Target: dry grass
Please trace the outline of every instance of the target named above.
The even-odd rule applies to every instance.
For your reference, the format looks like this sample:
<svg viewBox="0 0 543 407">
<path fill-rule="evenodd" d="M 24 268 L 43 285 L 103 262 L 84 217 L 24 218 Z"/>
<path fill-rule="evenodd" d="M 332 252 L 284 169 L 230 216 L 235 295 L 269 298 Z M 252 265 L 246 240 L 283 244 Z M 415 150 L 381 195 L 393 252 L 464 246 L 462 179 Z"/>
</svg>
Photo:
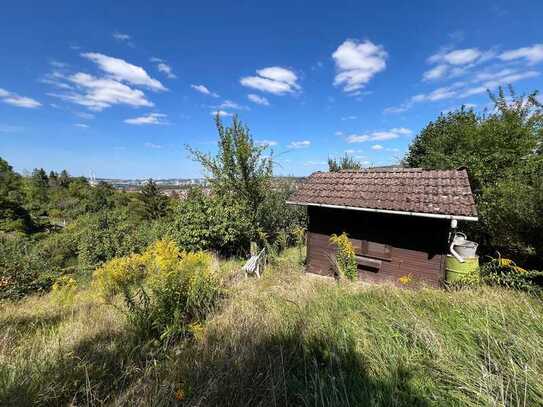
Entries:
<svg viewBox="0 0 543 407">
<path fill-rule="evenodd" d="M 495 289 L 484 289 L 450 292 L 428 289 L 413 291 L 384 286 L 338 285 L 332 281 L 308 278 L 300 273 L 296 253 L 288 251 L 261 280 L 232 278 L 237 263 L 228 263 L 229 293 L 220 310 L 209 319 L 200 336 L 165 349 L 157 342 L 142 343 L 125 325 L 123 315 L 113 308 L 100 305 L 86 289 L 80 292 L 73 307 L 61 307 L 53 304 L 48 296 L 31 298 L 20 303 L 0 305 L 0 405 L 138 405 L 249 406 L 316 405 L 320 406 L 395 405 L 473 405 L 522 406 L 543 405 L 543 305 L 541 300 L 517 292 Z"/>
</svg>

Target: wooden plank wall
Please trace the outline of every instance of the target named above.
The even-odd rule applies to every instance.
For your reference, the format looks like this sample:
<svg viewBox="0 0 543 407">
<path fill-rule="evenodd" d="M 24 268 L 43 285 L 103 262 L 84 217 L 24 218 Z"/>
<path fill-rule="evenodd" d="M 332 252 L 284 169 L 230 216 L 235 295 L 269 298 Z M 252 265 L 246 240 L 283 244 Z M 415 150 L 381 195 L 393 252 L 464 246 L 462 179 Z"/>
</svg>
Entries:
<svg viewBox="0 0 543 407">
<path fill-rule="evenodd" d="M 389 281 L 397 284 L 400 277 L 410 274 L 414 279 L 432 286 L 439 286 L 444 277 L 444 257 L 447 252 L 448 221 L 444 220 L 398 215 L 392 215 L 355 211 L 314 207 L 308 208 L 309 220 L 308 247 L 308 272 L 324 275 L 332 275 L 335 249 L 329 242 L 330 235 L 334 233 L 338 234 L 345 232 L 353 239 L 356 246 L 359 241 L 374 242 L 390 246 L 390 259 L 381 259 L 381 267 L 378 272 L 365 270 L 362 266 L 359 270 L 359 278 L 367 281 L 374 282 Z"/>
</svg>

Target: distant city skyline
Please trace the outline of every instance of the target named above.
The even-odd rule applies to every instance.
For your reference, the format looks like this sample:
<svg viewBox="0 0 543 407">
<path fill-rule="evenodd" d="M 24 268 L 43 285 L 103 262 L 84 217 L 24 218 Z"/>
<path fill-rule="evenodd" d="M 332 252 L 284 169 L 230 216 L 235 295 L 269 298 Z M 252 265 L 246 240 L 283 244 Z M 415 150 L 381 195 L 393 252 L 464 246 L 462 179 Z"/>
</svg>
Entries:
<svg viewBox="0 0 543 407">
<path fill-rule="evenodd" d="M 275 174 L 302 176 L 327 168 L 327 158 L 349 154 L 366 165 L 389 165 L 399 162 L 413 137 L 432 119 L 462 105 L 480 111 L 491 108 L 487 92 L 512 83 L 518 94 L 542 88 L 541 71 L 543 64 L 543 1 L 416 2 L 385 1 L 372 4 L 346 1 L 332 2 L 276 2 L 266 5 L 255 2 L 215 2 L 185 3 L 166 1 L 155 3 L 139 0 L 124 3 L 107 1 L 75 2 L 64 0 L 50 3 L 21 0 L 4 4 L 0 18 L 0 155 L 19 171 L 42 167 L 48 171 L 67 169 L 72 175 L 87 176 L 92 170 L 98 178 L 202 178 L 202 168 L 187 156 L 186 145 L 212 153 L 216 151 L 217 136 L 212 116 L 218 113 L 228 125 L 234 113 L 251 129 L 255 141 L 274 150 Z"/>
</svg>

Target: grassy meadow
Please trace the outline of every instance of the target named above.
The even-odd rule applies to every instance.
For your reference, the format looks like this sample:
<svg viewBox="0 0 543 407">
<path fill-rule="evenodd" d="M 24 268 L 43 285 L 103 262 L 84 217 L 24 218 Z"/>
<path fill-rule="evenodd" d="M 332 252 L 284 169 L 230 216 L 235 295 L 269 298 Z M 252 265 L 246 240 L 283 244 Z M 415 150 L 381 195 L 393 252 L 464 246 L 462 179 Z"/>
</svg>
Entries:
<svg viewBox="0 0 543 407">
<path fill-rule="evenodd" d="M 50 294 L 0 304 L 0 405 L 130 405 L 243 406 L 482 406 L 526 406 L 543 405 L 543 301 L 518 291 L 486 287 L 447 292 L 433 289 L 415 290 L 329 281 L 303 274 L 296 249 L 289 249 L 266 271 L 262 279 L 245 279 L 235 273 L 240 263 L 228 261 L 222 265 L 228 290 L 217 311 L 203 324 L 192 327 L 193 337 L 168 344 L 140 339 L 129 327 L 121 303 L 116 307 L 101 303 L 90 288 L 80 287 L 72 303 L 62 305 Z"/>
</svg>

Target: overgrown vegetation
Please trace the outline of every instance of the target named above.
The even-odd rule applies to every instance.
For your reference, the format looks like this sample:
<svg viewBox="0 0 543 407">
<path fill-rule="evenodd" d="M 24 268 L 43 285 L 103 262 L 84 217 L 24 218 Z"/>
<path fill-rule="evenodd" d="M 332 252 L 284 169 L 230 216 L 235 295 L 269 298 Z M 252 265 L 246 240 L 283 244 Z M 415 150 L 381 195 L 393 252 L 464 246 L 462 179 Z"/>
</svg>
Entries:
<svg viewBox="0 0 543 407">
<path fill-rule="evenodd" d="M 181 252 L 174 241 L 157 241 L 142 253 L 110 260 L 95 271 L 93 278 L 93 288 L 110 304 L 115 304 L 118 294 L 122 297 L 124 304 L 123 311 L 127 312 L 128 320 L 137 333 L 142 337 L 153 337 L 164 340 L 186 335 L 191 324 L 202 322 L 208 313 L 213 309 L 220 294 L 219 276 L 217 272 L 217 265 L 210 254 L 202 252 Z"/>
<path fill-rule="evenodd" d="M 1 344 L 0 349 L 0 405 L 7 405 L 228 405 L 232 406 L 313 405 L 481 406 L 542 405 L 543 396 L 543 303 L 537 298 L 511 290 L 487 287 L 450 292 L 428 289 L 415 291 L 384 286 L 363 286 L 317 279 L 302 275 L 295 248 L 278 257 L 277 265 L 266 270 L 262 279 L 241 279 L 228 284 L 229 295 L 205 322 L 192 328 L 190 339 L 165 344 L 137 336 L 123 313 L 100 303 L 87 289 L 79 289 L 72 306 L 61 306 L 48 295 L 0 305 Z M 240 265 L 222 263 L 222 274 Z"/>
<path fill-rule="evenodd" d="M 339 235 L 333 234 L 330 238 L 330 243 L 336 247 L 335 263 L 339 277 L 345 277 L 351 280 L 357 279 L 358 275 L 357 263 L 353 246 L 347 234 L 344 232 Z"/>
<path fill-rule="evenodd" d="M 330 172 L 337 172 L 343 170 L 361 170 L 363 167 L 361 163 L 349 154 L 345 153 L 342 157 L 338 158 L 328 158 L 328 167 Z"/>
<path fill-rule="evenodd" d="M 501 88 L 497 95 L 491 95 L 494 106 L 490 112 L 478 114 L 471 110 L 460 109 L 441 116 L 435 121 L 428 124 L 415 139 L 406 157 L 408 166 L 441 169 L 467 167 L 479 212 L 479 222 L 470 226 L 472 239 L 480 241 L 482 254 L 494 255 L 496 250 L 530 268 L 543 269 L 543 168 L 543 110 L 535 92 L 526 96 L 517 96 L 511 87 L 509 97 Z"/>
<path fill-rule="evenodd" d="M 89 280 L 94 269 L 113 259 L 143 252 L 150 244 L 162 239 L 171 239 L 184 251 L 214 251 L 222 256 L 245 255 L 249 252 L 250 241 L 258 241 L 261 246 L 270 245 L 283 248 L 297 241 L 296 228 L 305 226 L 304 210 L 285 204 L 294 187 L 287 181 L 273 179 L 271 159 L 264 156 L 265 148 L 255 144 L 247 128 L 236 117 L 231 127 L 225 127 L 217 116 L 216 121 L 219 138 L 219 152 L 214 156 L 191 150 L 195 156 L 209 172 L 210 190 L 199 187 L 193 188 L 183 200 L 173 199 L 161 194 L 157 184 L 150 179 L 139 193 L 128 193 L 115 190 L 105 182 L 92 186 L 85 178 L 72 177 L 66 172 L 48 174 L 42 169 L 35 169 L 29 177 L 23 177 L 13 171 L 6 161 L 0 159 L 0 289 L 0 298 L 20 298 L 31 292 L 48 290 L 57 277 L 65 275 Z"/>
<path fill-rule="evenodd" d="M 518 263 L 499 257 L 484 263 L 479 280 L 456 290 L 402 289 L 386 286 L 363 287 L 349 281 L 358 279 L 354 249 L 346 234 L 332 236 L 341 283 L 314 279 L 303 274 L 305 213 L 285 204 L 295 186 L 272 177 L 272 156 L 254 142 L 248 129 L 236 117 L 228 128 L 216 117 L 219 142 L 216 156 L 188 149 L 207 171 L 209 188 L 192 188 L 182 201 L 165 197 L 151 179 L 140 193 L 121 193 L 105 183 L 90 185 L 86 179 L 37 169 L 30 176 L 22 177 L 0 158 L 0 405 L 220 405 L 239 406 L 296 405 L 349 406 L 360 405 L 489 405 L 543 405 L 543 303 L 540 298 L 543 273 L 527 270 L 540 264 L 543 210 L 542 113 L 534 94 L 508 101 L 500 90 L 493 113 L 479 116 L 462 108 L 429 124 L 414 141 L 406 160 L 409 165 L 440 169 L 468 165 L 483 223 L 471 232 L 489 254 L 500 248 Z M 267 267 L 261 280 L 240 278 L 241 260 L 255 241 L 267 251 Z M 359 163 L 347 157 L 330 161 L 330 170 L 359 169 Z M 405 287 L 417 286 L 409 273 L 397 281 Z"/>
</svg>

